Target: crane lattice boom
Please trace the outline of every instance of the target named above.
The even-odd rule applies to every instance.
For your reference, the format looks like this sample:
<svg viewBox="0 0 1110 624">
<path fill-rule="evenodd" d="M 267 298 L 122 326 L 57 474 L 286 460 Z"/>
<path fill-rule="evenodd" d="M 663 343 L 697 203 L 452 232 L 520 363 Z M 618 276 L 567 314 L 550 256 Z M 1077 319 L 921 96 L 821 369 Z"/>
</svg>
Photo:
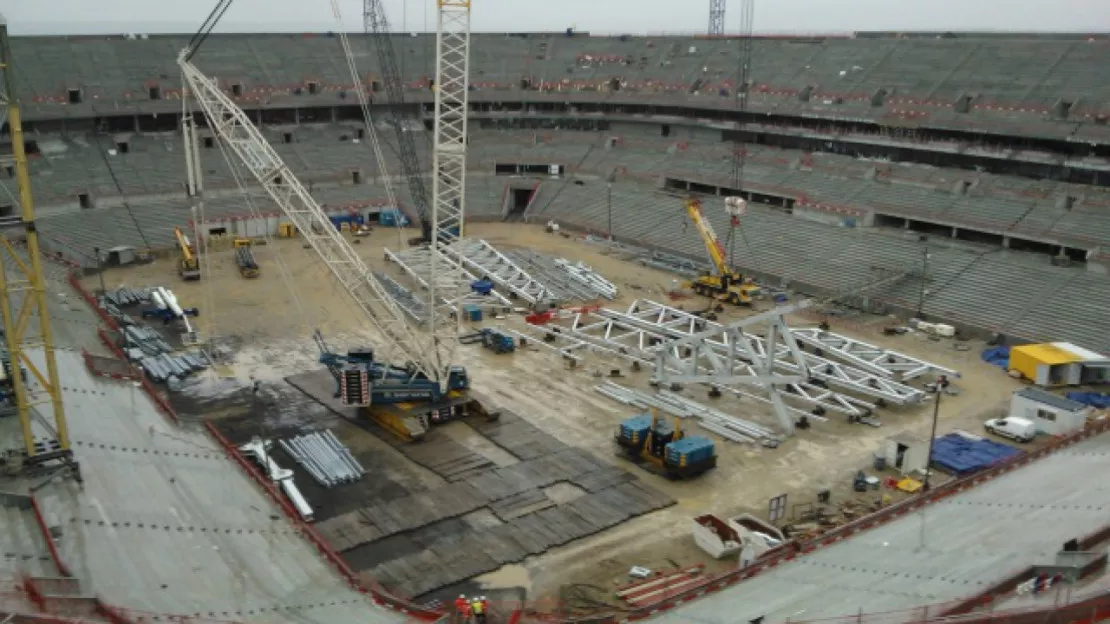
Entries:
<svg viewBox="0 0 1110 624">
<path fill-rule="evenodd" d="M 415 144 L 413 128 L 407 127 L 410 121 L 421 125 L 421 119 L 410 115 L 405 106 L 403 80 L 399 70 L 388 21 L 381 0 L 364 0 L 363 9 L 364 30 L 370 37 L 376 50 L 380 74 L 379 79 L 391 116 L 390 125 L 394 128 L 397 145 L 397 153 L 422 230 L 422 236 L 425 241 L 431 241 L 432 222 L 429 207 L 430 203 L 423 176 L 425 172 L 420 163 Z M 382 176 L 388 176 L 388 172 L 382 171 Z"/>
<path fill-rule="evenodd" d="M 242 110 L 210 79 L 189 62 L 186 49 L 177 59 L 192 97 L 199 103 L 211 128 L 253 175 L 309 244 L 385 341 L 376 348 L 386 361 L 398 362 L 409 361 L 423 374 L 442 385 L 446 383 L 454 355 L 454 341 L 440 339 L 436 331 L 421 332 L 408 325 L 402 310 L 339 232 L 329 218 Z M 431 324 L 448 320 L 436 317 Z"/>
</svg>

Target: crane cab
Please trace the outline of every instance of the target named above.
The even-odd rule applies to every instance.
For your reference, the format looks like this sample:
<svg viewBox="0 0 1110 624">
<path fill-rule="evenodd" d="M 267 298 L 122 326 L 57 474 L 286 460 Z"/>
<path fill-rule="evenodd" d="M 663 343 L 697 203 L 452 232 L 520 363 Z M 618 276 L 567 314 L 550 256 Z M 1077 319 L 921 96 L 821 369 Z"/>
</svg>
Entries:
<svg viewBox="0 0 1110 624">
<path fill-rule="evenodd" d="M 461 366 L 452 366 L 448 372 L 448 392 L 462 392 L 470 389 L 469 380 L 467 372 L 465 368 Z"/>
</svg>

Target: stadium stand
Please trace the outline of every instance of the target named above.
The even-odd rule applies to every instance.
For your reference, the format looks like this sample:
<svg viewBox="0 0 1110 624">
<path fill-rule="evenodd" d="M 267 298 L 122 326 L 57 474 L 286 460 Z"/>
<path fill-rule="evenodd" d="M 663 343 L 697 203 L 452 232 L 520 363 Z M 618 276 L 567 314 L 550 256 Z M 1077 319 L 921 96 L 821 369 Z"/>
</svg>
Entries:
<svg viewBox="0 0 1110 624">
<path fill-rule="evenodd" d="M 756 193 L 772 207 L 756 207 L 745 221 L 745 242 L 736 251 L 736 262 L 770 280 L 836 293 L 863 282 L 877 265 L 918 270 L 928 235 L 930 292 L 924 310 L 968 326 L 1027 339 L 1067 339 L 1104 350 L 1110 324 L 1096 312 L 1110 296 L 1105 276 L 1110 230 L 1105 120 L 1100 69 L 1109 56 L 1106 37 L 947 35 L 913 36 L 859 33 L 851 37 L 766 38 L 755 41 L 749 108 L 759 118 L 744 131 L 795 137 L 794 143 L 745 142 L 744 191 Z M 730 124 L 718 120 L 735 106 L 735 40 L 688 37 L 598 37 L 535 33 L 526 35 L 476 34 L 472 47 L 473 122 L 467 209 L 473 219 L 501 219 L 510 178 L 497 175 L 499 165 L 563 165 L 571 177 L 540 182 L 527 216 L 599 230 L 608 224 L 605 179 L 614 178 L 613 209 L 617 237 L 701 258 L 701 243 L 684 227 L 676 194 L 732 186 Z M 182 102 L 174 59 L 185 37 L 131 35 L 115 37 L 36 37 L 15 39 L 33 154 L 31 166 L 42 226 L 54 248 L 87 265 L 93 247 L 170 245 L 173 229 L 194 218 L 184 188 L 182 141 L 173 131 Z M 214 35 L 195 61 L 247 109 L 259 111 L 267 138 L 321 202 L 333 210 L 389 204 L 370 149 L 348 110 L 354 100 L 336 39 L 328 35 Z M 202 137 L 207 219 L 216 220 L 272 210 L 257 189 L 245 196 L 215 143 Z M 433 40 L 425 35 L 395 37 L 410 101 L 428 103 Z M 915 277 L 883 293 L 884 302 L 915 311 L 922 281 Z M 937 154 L 1024 165 L 1024 170 L 949 164 Z M 361 67 L 372 92 L 377 88 L 372 54 Z M 404 184 L 393 185 L 401 208 L 413 205 Z M 869 157 L 866 146 L 885 146 L 893 156 Z M 1093 184 L 1072 182 L 1068 172 L 1081 171 Z M 904 160 L 897 156 L 927 151 L 933 156 Z M 416 141 L 427 163 L 428 140 Z M 977 135 L 943 134 L 973 128 Z M 723 212 L 711 211 L 723 228 Z"/>
</svg>

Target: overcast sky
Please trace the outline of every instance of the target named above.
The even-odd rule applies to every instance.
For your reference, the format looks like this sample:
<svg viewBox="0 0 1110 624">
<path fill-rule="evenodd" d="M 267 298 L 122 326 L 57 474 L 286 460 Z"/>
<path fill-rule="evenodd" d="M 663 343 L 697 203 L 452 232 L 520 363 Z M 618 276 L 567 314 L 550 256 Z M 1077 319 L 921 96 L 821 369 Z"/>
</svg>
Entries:
<svg viewBox="0 0 1110 624">
<path fill-rule="evenodd" d="M 756 0 L 755 25 L 758 32 L 840 32 L 856 30 L 959 30 L 1104 32 L 1110 29 L 1110 0 L 840 0 Z M 562 30 L 569 27 L 601 33 L 702 32 L 707 26 L 709 0 L 473 0 L 472 29 L 476 31 Z M 0 8 L 14 34 L 157 32 L 194 32 L 215 4 L 215 0 L 0 0 Z M 230 32 L 335 30 L 329 0 L 236 0 L 217 31 Z M 384 0 L 394 31 L 434 29 L 434 0 Z M 360 30 L 362 0 L 338 0 L 349 30 Z M 735 30 L 739 10 L 726 17 L 728 30 Z"/>
</svg>

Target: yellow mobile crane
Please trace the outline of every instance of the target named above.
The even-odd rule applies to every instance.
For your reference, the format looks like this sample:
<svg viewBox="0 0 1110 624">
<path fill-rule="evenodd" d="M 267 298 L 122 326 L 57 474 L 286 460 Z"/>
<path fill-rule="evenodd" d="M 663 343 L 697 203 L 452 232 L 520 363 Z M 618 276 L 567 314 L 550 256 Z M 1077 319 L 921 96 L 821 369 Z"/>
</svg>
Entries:
<svg viewBox="0 0 1110 624">
<path fill-rule="evenodd" d="M 181 257 L 179 263 L 179 273 L 182 279 L 189 281 L 199 280 L 201 276 L 198 259 L 188 239 L 181 229 L 175 227 L 174 232 L 181 253 Z"/>
<path fill-rule="evenodd" d="M 714 268 L 712 272 L 698 277 L 690 283 L 690 287 L 698 294 L 735 305 L 750 305 L 754 297 L 759 294 L 759 287 L 747 280 L 739 273 L 728 266 L 727 257 L 724 247 L 702 211 L 701 202 L 695 198 L 689 198 L 685 204 L 687 215 L 694 224 L 702 238 Z M 739 211 L 733 218 L 738 218 Z"/>
</svg>

